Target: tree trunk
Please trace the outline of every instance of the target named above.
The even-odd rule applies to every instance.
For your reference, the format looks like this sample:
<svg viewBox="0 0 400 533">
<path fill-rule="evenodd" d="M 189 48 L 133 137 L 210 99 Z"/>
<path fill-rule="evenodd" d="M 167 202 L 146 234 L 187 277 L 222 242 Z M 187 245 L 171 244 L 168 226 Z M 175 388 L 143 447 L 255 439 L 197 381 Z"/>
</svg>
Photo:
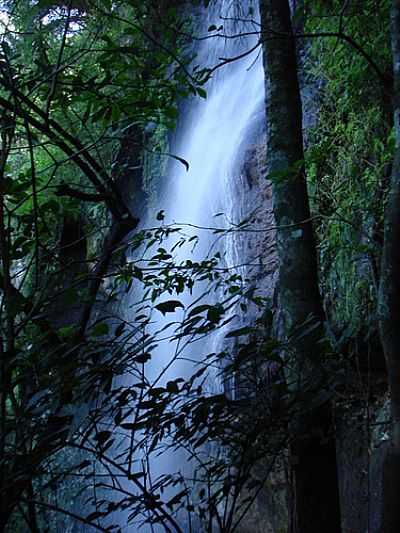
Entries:
<svg viewBox="0 0 400 533">
<path fill-rule="evenodd" d="M 400 4 L 398 0 L 393 0 L 391 14 L 391 28 L 394 82 L 394 96 L 393 101 L 396 145 L 389 192 L 385 213 L 384 244 L 382 259 L 379 298 L 379 313 L 381 337 L 386 361 L 391 402 L 392 430 L 393 428 L 391 447 L 387 453 L 384 464 L 383 497 L 383 533 L 398 533 L 400 529 L 400 508 L 398 501 L 400 490 L 400 320 Z"/>
<path fill-rule="evenodd" d="M 317 258 L 310 213 L 303 158 L 302 111 L 298 78 L 295 40 L 292 36 L 291 16 L 288 0 L 261 0 L 260 4 L 266 81 L 267 131 L 267 164 L 273 184 L 275 218 L 278 227 L 277 242 L 280 264 L 280 279 L 279 283 L 280 299 L 285 325 L 285 333 L 303 324 L 310 316 L 315 323 L 314 328 L 295 342 L 295 348 L 299 396 L 308 388 L 318 395 L 323 373 L 323 350 L 322 346 L 324 314 L 318 284 Z M 320 407 L 300 406 L 302 412 L 293 425 L 292 461 L 295 475 L 295 515 L 293 519 L 296 533 L 336 533 L 340 531 L 340 517 L 335 442 L 332 436 L 331 407 L 326 403 Z"/>
</svg>

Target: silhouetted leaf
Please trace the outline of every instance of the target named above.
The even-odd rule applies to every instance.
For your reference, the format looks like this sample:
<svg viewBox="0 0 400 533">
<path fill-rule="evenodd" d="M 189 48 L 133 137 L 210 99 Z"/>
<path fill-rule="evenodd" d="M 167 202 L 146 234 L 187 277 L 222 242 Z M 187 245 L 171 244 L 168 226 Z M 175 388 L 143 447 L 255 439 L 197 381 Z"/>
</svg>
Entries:
<svg viewBox="0 0 400 533">
<path fill-rule="evenodd" d="M 168 301 L 162 302 L 156 305 L 155 308 L 161 312 L 164 316 L 167 313 L 174 312 L 178 308 L 184 308 L 184 306 L 180 301 L 176 300 L 170 300 Z"/>
<path fill-rule="evenodd" d="M 192 317 L 193 316 L 209 310 L 212 306 L 208 304 L 203 304 L 205 305 L 201 305 L 194 308 L 189 312 L 188 317 Z"/>
<path fill-rule="evenodd" d="M 243 327 L 238 329 L 230 331 L 225 337 L 227 338 L 236 337 L 244 335 L 247 335 L 254 332 L 255 330 L 254 328 L 250 327 Z"/>
<path fill-rule="evenodd" d="M 95 440 L 100 444 L 98 445 L 103 445 L 110 437 L 112 433 L 109 431 L 101 431 L 95 435 Z"/>
<path fill-rule="evenodd" d="M 115 333 L 115 337 L 119 337 L 123 332 L 125 328 L 125 323 L 122 323 L 116 328 Z"/>
</svg>

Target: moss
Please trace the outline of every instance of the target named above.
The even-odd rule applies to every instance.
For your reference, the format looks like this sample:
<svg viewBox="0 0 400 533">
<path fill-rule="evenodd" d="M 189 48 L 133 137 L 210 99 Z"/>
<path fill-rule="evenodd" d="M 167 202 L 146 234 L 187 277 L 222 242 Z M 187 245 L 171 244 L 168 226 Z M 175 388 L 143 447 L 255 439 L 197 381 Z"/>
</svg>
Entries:
<svg viewBox="0 0 400 533">
<path fill-rule="evenodd" d="M 315 217 L 318 243 L 320 279 L 325 308 L 334 328 L 339 331 L 347 330 L 347 335 L 356 335 L 363 329 L 376 329 L 377 282 L 379 271 L 383 225 L 383 210 L 387 186 L 388 168 L 393 155 L 393 141 L 387 103 L 387 95 L 381 81 L 371 70 L 363 57 L 342 40 L 314 39 L 311 44 L 305 68 L 320 87 L 319 120 L 310 135 L 310 143 L 305 157 L 312 205 L 312 213 Z M 380 2 L 380 17 L 371 17 L 374 2 L 365 2 L 356 17 L 350 15 L 345 19 L 346 31 L 370 53 L 384 73 L 390 63 L 389 30 L 389 1 Z M 316 11 L 306 22 L 306 31 L 333 31 L 338 25 L 337 17 L 318 17 Z M 338 6 L 333 1 L 332 14 Z"/>
<path fill-rule="evenodd" d="M 161 192 L 164 186 L 163 179 L 166 175 L 168 167 L 169 159 L 168 155 L 169 149 L 168 129 L 162 125 L 158 125 L 152 133 L 148 141 L 147 149 L 144 154 L 144 184 L 145 190 L 148 195 L 149 208 L 154 208 L 158 206 Z"/>
</svg>

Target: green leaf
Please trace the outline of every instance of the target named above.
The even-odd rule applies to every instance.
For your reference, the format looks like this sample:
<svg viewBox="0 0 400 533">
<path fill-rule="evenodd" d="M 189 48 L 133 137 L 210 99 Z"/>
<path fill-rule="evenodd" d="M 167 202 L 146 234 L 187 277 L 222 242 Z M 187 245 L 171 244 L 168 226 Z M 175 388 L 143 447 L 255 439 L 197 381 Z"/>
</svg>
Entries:
<svg viewBox="0 0 400 533">
<path fill-rule="evenodd" d="M 141 354 L 135 357 L 134 360 L 136 363 L 143 364 L 150 360 L 151 358 L 151 354 L 149 353 L 143 353 L 145 354 Z"/>
<path fill-rule="evenodd" d="M 78 292 L 76 289 L 72 288 L 68 288 L 64 293 L 62 298 L 66 306 L 70 306 L 76 303 L 78 299 Z"/>
<path fill-rule="evenodd" d="M 166 386 L 166 390 L 170 393 L 175 394 L 179 392 L 179 388 L 176 382 L 177 381 L 169 381 Z"/>
<path fill-rule="evenodd" d="M 200 87 L 197 88 L 197 93 L 200 97 L 205 99 L 207 98 L 207 94 L 206 90 Z"/>
<path fill-rule="evenodd" d="M 66 339 L 73 336 L 75 332 L 75 327 L 71 325 L 67 326 L 65 326 L 59 329 L 58 330 L 58 334 L 60 338 L 65 339 Z"/>
<path fill-rule="evenodd" d="M 105 323 L 98 323 L 91 329 L 91 333 L 94 337 L 98 337 L 103 336 L 108 334 L 109 330 L 109 326 Z"/>
<path fill-rule="evenodd" d="M 224 312 L 224 309 L 222 305 L 218 304 L 209 308 L 207 315 L 207 319 L 211 322 L 215 323 L 220 321 L 221 317 Z"/>
<path fill-rule="evenodd" d="M 240 292 L 240 286 L 234 285 L 236 286 L 233 286 L 229 287 L 228 292 L 231 294 L 238 294 L 236 293 Z"/>
</svg>

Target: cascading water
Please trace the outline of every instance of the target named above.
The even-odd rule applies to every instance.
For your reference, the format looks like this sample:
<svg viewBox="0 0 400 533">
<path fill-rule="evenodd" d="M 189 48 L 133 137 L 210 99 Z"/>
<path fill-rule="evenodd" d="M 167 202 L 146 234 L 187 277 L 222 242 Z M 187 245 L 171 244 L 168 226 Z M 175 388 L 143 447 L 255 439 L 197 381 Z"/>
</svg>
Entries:
<svg viewBox="0 0 400 533">
<path fill-rule="evenodd" d="M 236 171 L 235 166 L 239 164 L 239 153 L 243 153 L 246 142 L 246 134 L 256 113 L 264 103 L 264 77 L 259 47 L 254 53 L 219 68 L 207 86 L 207 98 L 193 100 L 186 120 L 181 120 L 175 146 L 171 146 L 171 152 L 177 154 L 190 164 L 187 172 L 181 164 L 175 164 L 167 180 L 167 191 L 159 208 L 165 211 L 165 223 L 183 228 L 186 238 L 198 236 L 198 242 L 189 257 L 187 247 L 176 247 L 174 253 L 175 264 L 184 264 L 187 259 L 198 261 L 206 257 L 210 250 L 219 252 L 228 266 L 234 265 L 241 254 L 235 247 L 235 239 L 227 237 L 215 244 L 216 238 L 212 231 L 205 229 L 216 225 L 215 213 L 224 213 L 223 217 L 218 218 L 218 224 L 228 227 L 231 222 L 237 222 L 241 207 L 236 205 L 232 184 L 232 178 Z M 214 0 L 207 10 L 207 25 L 219 21 L 227 26 L 223 31 L 228 34 L 254 34 L 230 39 L 215 36 L 204 40 L 198 52 L 196 64 L 212 66 L 225 58 L 235 57 L 252 48 L 259 37 L 255 34 L 259 29 L 253 20 L 254 1 Z M 163 370 L 167 361 L 161 357 L 154 357 L 148 367 L 149 374 L 154 378 Z M 187 373 L 184 368 L 179 368 L 179 361 L 164 374 L 164 379 Z M 180 299 L 186 307 L 192 303 L 197 295 L 184 293 Z"/>
<path fill-rule="evenodd" d="M 216 235 L 211 231 L 200 229 L 218 224 L 229 225 L 229 221 L 238 221 L 238 215 L 241 211 L 233 192 L 232 179 L 246 144 L 246 136 L 257 111 L 264 105 L 264 78 L 260 51 L 259 47 L 253 53 L 217 69 L 207 87 L 207 99 L 196 98 L 187 104 L 188 109 L 184 118 L 180 118 L 178 131 L 175 136 L 175 145 L 169 149 L 190 164 L 187 172 L 182 164 L 175 163 L 168 177 L 162 204 L 156 208 L 165 212 L 163 224 L 179 226 L 188 238 L 192 237 L 196 244 L 188 257 L 188 246 L 173 246 L 174 242 L 167 240 L 167 246 L 174 249 L 174 262 L 178 265 L 202 260 L 212 250 L 213 254 L 218 251 L 227 266 L 236 264 L 241 255 L 234 238 L 225 236 L 216 243 Z M 202 68 L 220 63 L 222 58 L 228 58 L 243 54 L 257 43 L 259 26 L 252 20 L 257 18 L 255 1 L 214 0 L 205 11 L 203 23 L 208 38 L 200 41 L 196 62 Z M 187 378 L 194 372 L 195 364 L 221 342 L 218 336 L 223 337 L 223 331 L 197 343 L 190 343 L 183 350 L 178 342 L 160 341 L 145 366 L 146 379 L 157 387 L 181 376 Z M 155 480 L 159 475 L 186 469 L 185 465 L 179 463 L 188 461 L 185 454 L 166 451 L 145 466 Z M 158 310 L 153 311 L 150 333 L 161 338 L 160 331 L 168 330 L 167 323 L 182 321 L 185 315 L 185 310 L 180 309 L 164 318 Z M 204 288 L 204 284 L 199 288 L 179 294 L 179 300 L 186 309 L 199 297 Z M 212 25 L 225 28 L 218 33 L 247 35 L 230 39 L 206 31 Z M 215 303 L 218 297 L 216 293 L 208 295 L 207 303 Z M 217 212 L 223 212 L 224 216 L 214 217 Z M 122 531 L 133 531 L 130 525 Z M 151 225 L 154 217 L 146 222 Z"/>
</svg>

